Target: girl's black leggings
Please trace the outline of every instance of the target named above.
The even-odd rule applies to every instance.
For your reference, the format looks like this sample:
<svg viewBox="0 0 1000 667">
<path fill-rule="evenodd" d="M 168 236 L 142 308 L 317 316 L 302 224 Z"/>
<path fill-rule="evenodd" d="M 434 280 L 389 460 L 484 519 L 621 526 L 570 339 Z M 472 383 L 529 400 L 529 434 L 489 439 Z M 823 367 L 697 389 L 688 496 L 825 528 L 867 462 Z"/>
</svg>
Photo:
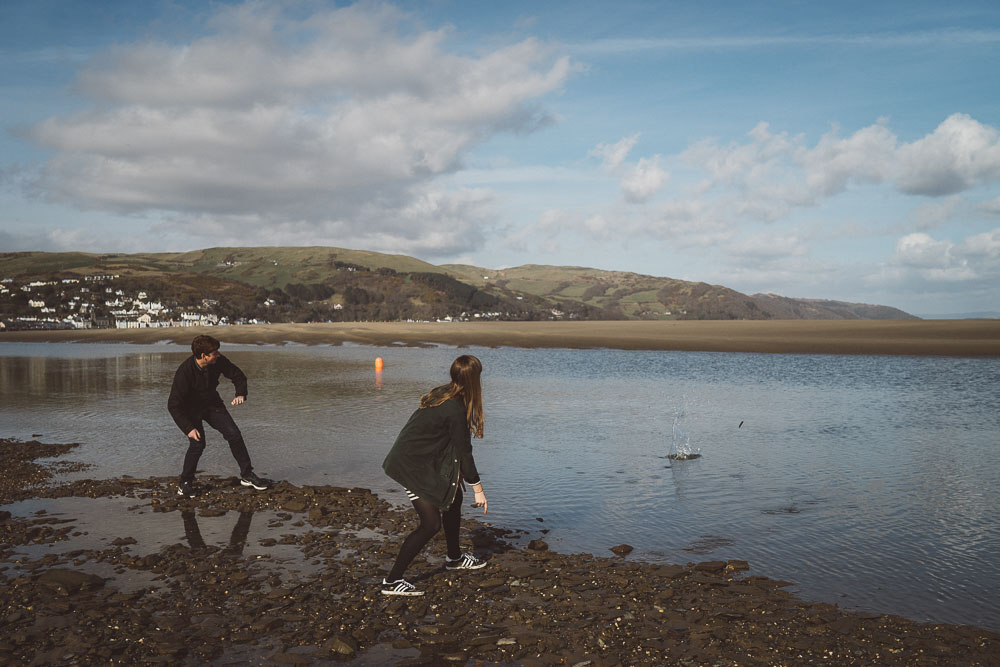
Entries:
<svg viewBox="0 0 1000 667">
<path fill-rule="evenodd" d="M 447 554 L 450 559 L 457 559 L 461 554 L 459 543 L 459 532 L 461 517 L 461 503 L 464 496 L 459 488 L 452 504 L 447 511 L 441 512 L 434 505 L 420 498 L 413 500 L 413 505 L 418 514 L 420 522 L 418 527 L 405 538 L 394 565 L 387 578 L 391 582 L 401 579 L 405 570 L 415 557 L 443 526 L 447 545 Z"/>
</svg>

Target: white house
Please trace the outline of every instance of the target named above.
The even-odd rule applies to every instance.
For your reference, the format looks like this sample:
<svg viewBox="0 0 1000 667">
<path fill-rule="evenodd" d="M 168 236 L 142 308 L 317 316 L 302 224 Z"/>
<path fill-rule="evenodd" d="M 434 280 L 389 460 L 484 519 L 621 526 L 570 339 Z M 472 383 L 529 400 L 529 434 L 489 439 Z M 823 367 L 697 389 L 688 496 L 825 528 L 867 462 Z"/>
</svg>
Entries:
<svg viewBox="0 0 1000 667">
<path fill-rule="evenodd" d="M 210 326 L 218 325 L 218 316 L 214 314 L 192 313 L 181 313 L 181 326 L 197 326 L 199 325 Z"/>
</svg>

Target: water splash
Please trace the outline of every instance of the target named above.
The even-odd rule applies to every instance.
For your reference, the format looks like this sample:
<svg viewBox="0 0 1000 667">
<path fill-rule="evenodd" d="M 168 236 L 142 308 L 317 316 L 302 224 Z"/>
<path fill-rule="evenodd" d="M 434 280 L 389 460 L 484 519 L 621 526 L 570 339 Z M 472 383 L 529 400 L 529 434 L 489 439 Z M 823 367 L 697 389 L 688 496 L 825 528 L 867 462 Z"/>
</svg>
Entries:
<svg viewBox="0 0 1000 667">
<path fill-rule="evenodd" d="M 686 407 L 682 407 L 680 411 L 673 419 L 671 446 L 668 458 L 679 461 L 700 458 L 700 449 L 695 449 L 690 446 L 690 438 L 681 423 L 686 415 Z"/>
</svg>

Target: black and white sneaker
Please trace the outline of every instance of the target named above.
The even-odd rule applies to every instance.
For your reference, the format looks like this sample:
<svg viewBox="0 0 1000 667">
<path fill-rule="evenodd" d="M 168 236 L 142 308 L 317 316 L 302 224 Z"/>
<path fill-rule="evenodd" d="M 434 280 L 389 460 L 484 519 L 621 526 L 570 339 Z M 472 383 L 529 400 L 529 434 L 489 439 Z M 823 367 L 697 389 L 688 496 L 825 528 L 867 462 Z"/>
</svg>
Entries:
<svg viewBox="0 0 1000 667">
<path fill-rule="evenodd" d="M 487 562 L 469 553 L 464 553 L 458 558 L 454 560 L 446 557 L 445 562 L 445 568 L 448 570 L 473 570 L 482 568 L 486 566 Z"/>
<path fill-rule="evenodd" d="M 177 490 L 177 494 L 182 497 L 193 498 L 197 495 L 193 482 L 181 481 L 178 485 Z"/>
<path fill-rule="evenodd" d="M 381 594 L 386 595 L 409 596 L 422 596 L 425 592 L 417 590 L 415 586 L 403 579 L 392 582 L 388 582 L 383 578 Z"/>
<path fill-rule="evenodd" d="M 252 487 L 257 490 L 264 490 L 270 488 L 271 484 L 268 480 L 261 478 L 252 472 L 241 476 L 240 482 L 243 487 Z"/>
</svg>

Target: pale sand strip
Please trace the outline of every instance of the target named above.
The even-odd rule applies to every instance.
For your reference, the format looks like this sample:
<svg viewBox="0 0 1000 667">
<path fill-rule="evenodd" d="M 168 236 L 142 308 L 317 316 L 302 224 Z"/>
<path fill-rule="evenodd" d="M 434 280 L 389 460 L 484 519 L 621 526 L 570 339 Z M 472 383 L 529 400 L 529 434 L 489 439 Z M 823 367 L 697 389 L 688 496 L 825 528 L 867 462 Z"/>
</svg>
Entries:
<svg viewBox="0 0 1000 667">
<path fill-rule="evenodd" d="M 1000 320 L 849 320 L 827 321 L 798 320 L 792 321 L 657 321 L 383 323 L 288 324 L 152 329 L 0 332 L 0 341 L 99 342 L 150 343 L 167 340 L 186 346 L 196 334 L 207 333 L 229 343 L 260 344 L 292 342 L 307 344 L 336 344 L 347 341 L 375 345 L 436 343 L 463 346 L 551 348 L 596 348 L 783 353 L 936 355 L 982 357 L 1000 355 Z"/>
</svg>

